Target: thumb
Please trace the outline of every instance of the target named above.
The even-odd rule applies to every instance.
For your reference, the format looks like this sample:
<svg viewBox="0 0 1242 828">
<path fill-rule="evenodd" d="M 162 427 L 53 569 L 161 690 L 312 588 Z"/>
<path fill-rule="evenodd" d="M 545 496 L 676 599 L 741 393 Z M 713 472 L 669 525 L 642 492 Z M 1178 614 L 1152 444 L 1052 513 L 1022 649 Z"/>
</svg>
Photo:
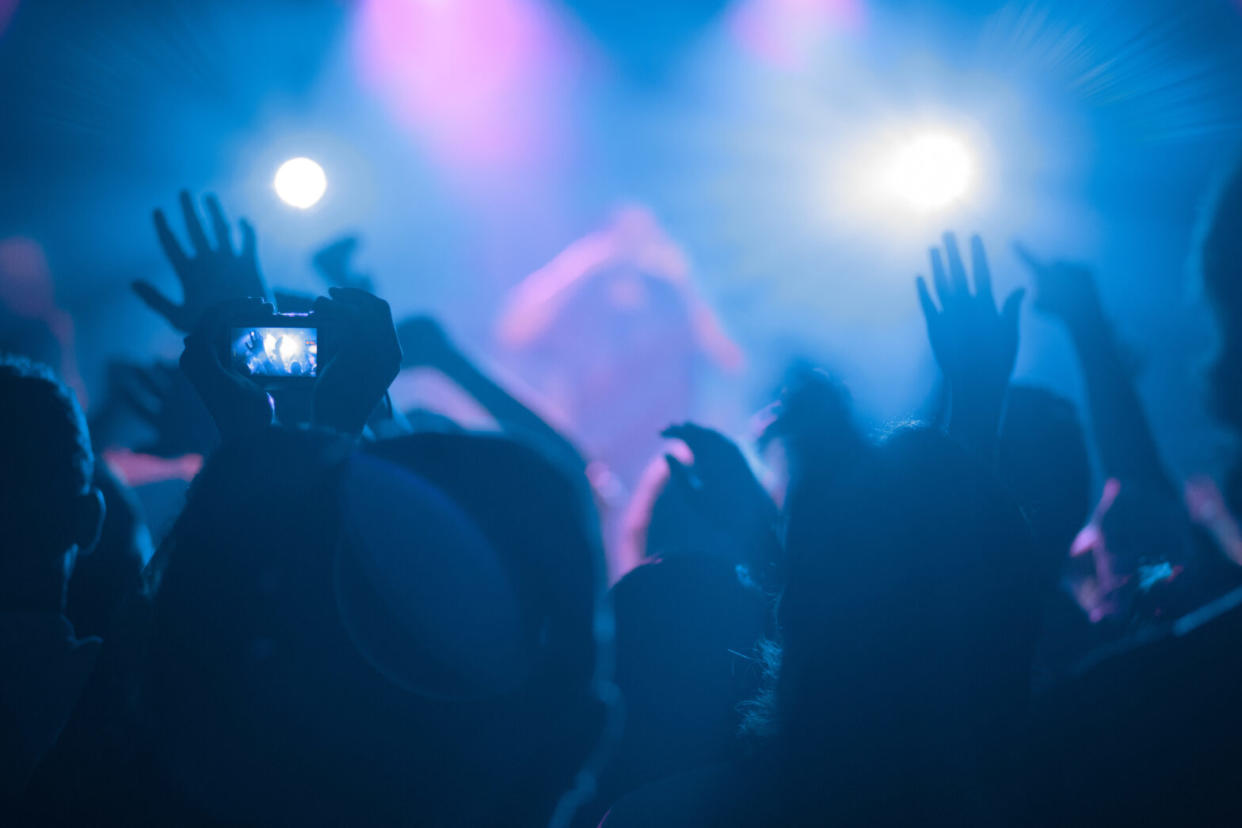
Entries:
<svg viewBox="0 0 1242 828">
<path fill-rule="evenodd" d="M 179 317 L 180 308 L 148 281 L 144 280 L 137 280 L 130 285 L 135 294 L 149 307 L 164 318 L 175 327 L 181 328 Z"/>
<path fill-rule="evenodd" d="M 184 374 L 194 385 L 199 386 L 205 381 L 210 381 L 225 371 L 218 355 L 202 333 L 188 335 L 184 341 L 184 348 L 179 361 L 179 366 Z"/>
</svg>

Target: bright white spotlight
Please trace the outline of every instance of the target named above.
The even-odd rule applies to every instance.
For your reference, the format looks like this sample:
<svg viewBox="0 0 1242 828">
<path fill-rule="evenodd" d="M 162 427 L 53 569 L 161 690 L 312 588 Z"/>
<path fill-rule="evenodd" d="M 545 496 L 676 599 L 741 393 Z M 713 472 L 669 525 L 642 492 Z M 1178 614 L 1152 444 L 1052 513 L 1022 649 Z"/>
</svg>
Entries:
<svg viewBox="0 0 1242 828">
<path fill-rule="evenodd" d="M 287 204 L 302 209 L 310 208 L 321 199 L 325 192 L 327 184 L 325 173 L 321 166 L 310 158 L 298 157 L 286 161 L 278 168 L 273 182 L 276 193 Z"/>
<path fill-rule="evenodd" d="M 962 198 L 969 191 L 974 175 L 974 164 L 971 153 L 964 143 L 952 135 L 937 132 L 923 134 L 899 149 L 884 172 L 885 188 L 892 194 L 918 210 L 929 211 L 945 207 Z"/>
</svg>

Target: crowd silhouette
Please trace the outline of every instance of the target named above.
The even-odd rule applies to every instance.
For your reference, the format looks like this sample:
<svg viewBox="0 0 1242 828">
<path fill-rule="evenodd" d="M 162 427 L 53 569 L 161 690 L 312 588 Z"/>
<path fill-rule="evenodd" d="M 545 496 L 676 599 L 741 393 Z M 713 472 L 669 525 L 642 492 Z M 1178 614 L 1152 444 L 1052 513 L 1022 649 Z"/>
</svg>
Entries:
<svg viewBox="0 0 1242 828">
<path fill-rule="evenodd" d="M 580 443 L 467 355 L 432 317 L 395 318 L 370 279 L 349 269 L 350 238 L 316 256 L 327 296 L 272 292 L 259 266 L 255 228 L 229 224 L 219 202 L 180 194 L 185 244 L 159 209 L 154 231 L 183 291 L 179 302 L 142 280 L 134 294 L 185 338 L 179 364 L 115 365 L 88 421 L 65 329 L 6 307 L 0 323 L 0 822 L 7 825 L 773 826 L 778 825 L 1237 825 L 1242 818 L 1242 676 L 1237 651 L 1242 619 L 1242 456 L 1220 484 L 1205 476 L 1180 482 L 1167 467 L 1090 270 L 1019 246 L 1029 286 L 997 297 L 983 240 L 944 234 L 914 287 L 943 387 L 924 418 L 877 430 L 858 421 L 847 389 L 828 370 L 798 365 L 746 441 L 696 422 L 653 423 L 661 407 L 666 377 L 601 410 L 643 367 L 592 386 L 590 351 L 564 355 L 584 417 L 599 412 L 599 448 Z M 652 277 L 635 255 L 616 285 L 551 268 L 532 277 L 507 312 L 506 330 L 527 342 L 573 303 L 546 293 L 647 289 L 659 329 L 692 351 L 692 326 L 740 371 L 743 361 L 666 255 Z M 1242 430 L 1242 170 L 1218 194 L 1198 258 L 1221 344 L 1202 395 L 1225 428 Z M 282 312 L 319 335 L 315 370 L 272 385 L 237 370 L 227 354 L 232 330 Z M 1073 345 L 1087 410 L 1046 389 L 1012 382 L 1024 303 L 1056 323 Z M 428 409 L 399 410 L 388 389 L 404 368 L 436 371 L 496 422 L 484 433 Z M 159 526 L 131 491 L 153 470 L 193 480 Z M 610 233 L 655 233 L 641 214 L 629 214 Z M 607 334 L 622 341 L 645 328 L 633 314 Z M 630 492 L 620 503 L 600 466 Z M 141 440 L 118 422 L 144 422 Z"/>
</svg>

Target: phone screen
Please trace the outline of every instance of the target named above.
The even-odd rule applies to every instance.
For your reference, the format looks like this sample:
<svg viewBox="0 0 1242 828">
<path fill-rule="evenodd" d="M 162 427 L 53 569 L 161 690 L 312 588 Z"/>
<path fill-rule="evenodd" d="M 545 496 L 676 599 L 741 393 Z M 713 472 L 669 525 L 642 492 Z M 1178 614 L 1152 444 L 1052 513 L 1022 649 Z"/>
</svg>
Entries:
<svg viewBox="0 0 1242 828">
<path fill-rule="evenodd" d="M 311 327 L 247 327 L 232 329 L 230 353 L 232 368 L 243 375 L 259 377 L 317 377 L 318 339 L 318 329 Z"/>
</svg>

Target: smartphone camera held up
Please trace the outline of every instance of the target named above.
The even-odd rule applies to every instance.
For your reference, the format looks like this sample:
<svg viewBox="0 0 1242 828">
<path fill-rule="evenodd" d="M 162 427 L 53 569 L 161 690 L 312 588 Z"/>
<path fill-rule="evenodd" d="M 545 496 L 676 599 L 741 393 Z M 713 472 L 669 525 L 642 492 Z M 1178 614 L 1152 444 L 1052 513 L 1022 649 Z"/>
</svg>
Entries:
<svg viewBox="0 0 1242 828">
<path fill-rule="evenodd" d="M 237 320 L 229 327 L 228 362 L 230 369 L 266 387 L 275 387 L 289 383 L 310 382 L 318 376 L 323 359 L 320 321 L 313 312 L 297 314 L 270 313 L 251 319 Z"/>
</svg>

